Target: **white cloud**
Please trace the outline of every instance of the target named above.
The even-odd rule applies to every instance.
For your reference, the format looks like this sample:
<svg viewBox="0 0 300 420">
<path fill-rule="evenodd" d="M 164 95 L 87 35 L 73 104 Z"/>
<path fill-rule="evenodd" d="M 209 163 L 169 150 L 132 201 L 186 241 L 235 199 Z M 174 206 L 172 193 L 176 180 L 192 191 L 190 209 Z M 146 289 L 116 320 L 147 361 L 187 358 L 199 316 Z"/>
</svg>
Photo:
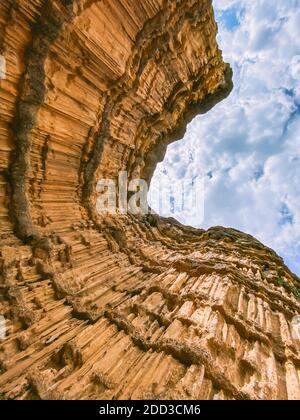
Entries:
<svg viewBox="0 0 300 420">
<path fill-rule="evenodd" d="M 300 90 L 300 0 L 214 0 L 214 5 L 219 24 L 218 40 L 226 61 L 230 62 L 234 72 L 234 89 L 229 98 L 219 104 L 207 114 L 196 117 L 189 126 L 183 140 L 169 146 L 165 161 L 158 167 L 151 186 L 154 190 L 165 171 L 172 184 L 183 178 L 194 178 L 202 173 L 206 174 L 205 207 L 205 218 L 201 223 L 194 217 L 186 215 L 177 216 L 182 223 L 200 227 L 219 225 L 234 227 L 252 234 L 282 255 L 293 270 L 300 276 Z M 155 199 L 151 204 L 155 210 Z"/>
</svg>

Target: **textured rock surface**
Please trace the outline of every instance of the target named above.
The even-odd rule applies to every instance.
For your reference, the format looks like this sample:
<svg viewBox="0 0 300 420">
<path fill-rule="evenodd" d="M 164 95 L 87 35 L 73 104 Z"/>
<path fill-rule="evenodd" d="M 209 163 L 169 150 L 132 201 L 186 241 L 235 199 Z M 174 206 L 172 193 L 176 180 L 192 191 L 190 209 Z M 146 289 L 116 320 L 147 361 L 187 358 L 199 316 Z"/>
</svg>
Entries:
<svg viewBox="0 0 300 420">
<path fill-rule="evenodd" d="M 223 62 L 215 40 L 216 29 L 210 0 L 3 0 L 0 4 L 0 51 L 7 59 L 7 78 L 0 81 L 0 234 L 0 313 L 6 318 L 7 336 L 0 344 L 0 396 L 5 399 L 176 398 L 195 399 L 300 399 L 299 373 L 300 365 L 299 344 L 291 332 L 291 319 L 299 312 L 300 304 L 295 295 L 296 280 L 276 254 L 251 237 L 233 230 L 218 228 L 202 231 L 182 227 L 176 222 L 155 217 L 98 217 L 95 212 L 95 183 L 101 176 L 116 178 L 120 170 L 128 170 L 130 177 L 144 177 L 149 180 L 168 143 L 183 136 L 186 124 L 195 114 L 206 111 L 231 91 L 231 70 Z"/>
</svg>

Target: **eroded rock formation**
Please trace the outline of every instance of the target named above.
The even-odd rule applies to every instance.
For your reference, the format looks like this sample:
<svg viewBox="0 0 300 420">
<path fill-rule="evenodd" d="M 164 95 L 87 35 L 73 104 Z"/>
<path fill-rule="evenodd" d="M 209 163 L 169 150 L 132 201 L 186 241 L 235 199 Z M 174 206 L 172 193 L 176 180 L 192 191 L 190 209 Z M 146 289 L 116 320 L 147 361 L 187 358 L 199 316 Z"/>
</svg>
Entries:
<svg viewBox="0 0 300 420">
<path fill-rule="evenodd" d="M 210 0 L 2 0 L 0 4 L 0 52 L 6 59 L 6 79 L 0 81 L 1 120 L 0 125 L 0 270 L 0 313 L 6 319 L 7 335 L 0 343 L 0 396 L 5 399 L 102 399 L 106 398 L 263 399 L 300 399 L 299 374 L 300 362 L 299 345 L 291 330 L 291 320 L 299 311 L 300 303 L 297 299 L 297 280 L 274 252 L 246 234 L 222 228 L 199 231 L 159 217 L 99 216 L 95 210 L 95 185 L 100 177 L 117 178 L 119 170 L 127 170 L 131 178 L 143 177 L 149 181 L 157 162 L 163 158 L 168 143 L 182 137 L 187 123 L 195 114 L 207 111 L 231 91 L 231 70 L 223 61 L 215 39 L 217 30 Z"/>
</svg>

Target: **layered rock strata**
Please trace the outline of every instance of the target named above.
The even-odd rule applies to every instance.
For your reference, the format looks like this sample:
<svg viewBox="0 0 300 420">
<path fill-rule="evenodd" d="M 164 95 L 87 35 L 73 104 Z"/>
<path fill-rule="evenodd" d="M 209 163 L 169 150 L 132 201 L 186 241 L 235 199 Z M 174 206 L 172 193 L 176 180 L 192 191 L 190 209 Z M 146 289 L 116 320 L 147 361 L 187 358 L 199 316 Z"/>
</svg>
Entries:
<svg viewBox="0 0 300 420">
<path fill-rule="evenodd" d="M 0 314 L 5 318 L 6 338 L 0 341 L 0 397 L 4 399 L 169 399 L 300 399 L 300 362 L 299 343 L 290 323 L 300 310 L 298 280 L 275 253 L 250 236 L 231 229 L 213 228 L 207 231 L 188 228 L 156 216 L 98 215 L 96 211 L 96 183 L 101 177 L 117 179 L 119 171 L 127 170 L 131 178 L 150 179 L 158 161 L 162 160 L 168 143 L 183 136 L 186 125 L 194 115 L 206 112 L 232 89 L 230 68 L 223 61 L 215 39 L 217 30 L 210 0 L 3 0 L 0 4 L 0 53 L 6 60 L 6 77 L 0 81 L 0 271 Z"/>
</svg>

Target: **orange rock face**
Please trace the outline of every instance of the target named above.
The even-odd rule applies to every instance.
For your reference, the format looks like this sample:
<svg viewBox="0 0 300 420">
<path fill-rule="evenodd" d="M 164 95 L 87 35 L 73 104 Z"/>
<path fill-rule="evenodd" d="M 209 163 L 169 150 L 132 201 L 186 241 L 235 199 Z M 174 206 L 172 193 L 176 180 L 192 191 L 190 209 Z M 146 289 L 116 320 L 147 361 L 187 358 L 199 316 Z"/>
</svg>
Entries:
<svg viewBox="0 0 300 420">
<path fill-rule="evenodd" d="M 119 171 L 127 170 L 130 177 L 150 179 L 158 161 L 162 160 L 168 143 L 182 137 L 187 123 L 196 114 L 207 111 L 231 91 L 231 70 L 223 61 L 215 39 L 217 30 L 210 0 L 5 0 L 0 2 L 0 52 L 6 62 L 5 77 L 0 82 L 1 119 L 0 124 L 0 311 L 5 337 L 0 337 L 0 397 L 4 399 L 265 399 L 300 399 L 299 372 L 300 364 L 299 341 L 292 322 L 300 307 L 297 280 L 274 252 L 247 235 L 231 229 L 217 228 L 202 232 L 156 216 L 99 216 L 96 212 L 96 183 L 101 177 L 117 179 Z"/>
</svg>

